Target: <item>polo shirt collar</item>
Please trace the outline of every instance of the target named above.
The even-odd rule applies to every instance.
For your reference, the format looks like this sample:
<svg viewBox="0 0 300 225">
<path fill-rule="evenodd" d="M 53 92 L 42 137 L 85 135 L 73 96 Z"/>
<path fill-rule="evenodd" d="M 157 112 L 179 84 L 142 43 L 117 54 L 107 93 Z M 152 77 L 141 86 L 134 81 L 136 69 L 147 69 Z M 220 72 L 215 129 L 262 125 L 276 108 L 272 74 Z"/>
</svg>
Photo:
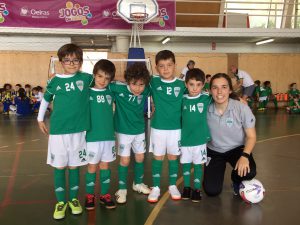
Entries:
<svg viewBox="0 0 300 225">
<path fill-rule="evenodd" d="M 229 99 L 228 105 L 223 115 L 228 111 L 230 111 L 234 109 L 234 102 L 232 101 L 236 101 L 230 98 Z M 217 112 L 216 108 L 215 107 L 215 103 L 212 103 L 209 108 L 209 110 L 208 108 L 209 113 L 213 113 L 219 115 Z"/>
</svg>

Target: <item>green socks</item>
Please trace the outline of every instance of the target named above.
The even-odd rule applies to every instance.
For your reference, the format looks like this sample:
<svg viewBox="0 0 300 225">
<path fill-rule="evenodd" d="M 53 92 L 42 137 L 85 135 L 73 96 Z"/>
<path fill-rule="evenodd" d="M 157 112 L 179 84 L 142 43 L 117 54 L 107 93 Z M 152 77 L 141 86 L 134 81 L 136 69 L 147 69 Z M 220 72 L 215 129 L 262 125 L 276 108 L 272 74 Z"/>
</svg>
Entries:
<svg viewBox="0 0 300 225">
<path fill-rule="evenodd" d="M 178 161 L 177 159 L 175 160 L 169 160 L 169 185 L 176 185 L 177 178 L 178 174 Z"/>
<path fill-rule="evenodd" d="M 100 195 L 104 195 L 107 194 L 110 187 L 110 180 L 111 172 L 108 168 L 107 170 L 100 170 L 100 176 L 101 190 Z"/>
<path fill-rule="evenodd" d="M 190 187 L 190 183 L 191 171 L 191 163 L 184 163 L 183 165 L 182 163 L 183 169 L 183 175 L 184 183 L 184 187 Z"/>
<path fill-rule="evenodd" d="M 58 202 L 66 202 L 65 189 L 66 184 L 65 183 L 65 169 L 56 169 L 55 167 L 54 172 L 54 185 L 56 198 Z"/>
<path fill-rule="evenodd" d="M 77 169 L 69 169 L 69 198 L 70 202 L 73 198 L 77 198 L 78 194 L 79 186 L 79 168 L 75 168 Z"/>
<path fill-rule="evenodd" d="M 154 159 L 152 161 L 152 170 L 153 186 L 155 187 L 157 187 L 155 186 L 160 187 L 160 181 L 162 166 L 162 160 L 158 160 Z"/>
<path fill-rule="evenodd" d="M 134 167 L 134 180 L 135 184 L 141 184 L 143 182 L 144 172 L 144 163 L 142 162 L 135 162 Z"/>
<path fill-rule="evenodd" d="M 202 185 L 201 184 L 203 173 L 203 168 L 201 164 L 194 164 L 194 187 L 195 189 L 199 189 L 200 190 Z"/>
<path fill-rule="evenodd" d="M 96 179 L 96 173 L 91 173 L 87 172 L 85 177 L 86 183 L 86 193 L 89 194 L 94 194 L 94 190 Z"/>
<path fill-rule="evenodd" d="M 119 189 L 127 189 L 127 179 L 128 171 L 128 167 L 126 166 L 119 165 L 118 167 L 119 183 Z"/>
</svg>

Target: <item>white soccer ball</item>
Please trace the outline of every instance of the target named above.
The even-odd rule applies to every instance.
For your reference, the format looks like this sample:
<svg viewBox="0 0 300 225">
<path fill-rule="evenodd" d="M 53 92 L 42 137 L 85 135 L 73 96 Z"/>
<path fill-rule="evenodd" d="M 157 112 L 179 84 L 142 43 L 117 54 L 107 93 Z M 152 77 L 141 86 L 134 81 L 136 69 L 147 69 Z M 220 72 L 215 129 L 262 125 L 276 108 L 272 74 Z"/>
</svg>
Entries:
<svg viewBox="0 0 300 225">
<path fill-rule="evenodd" d="M 246 180 L 241 182 L 239 192 L 241 197 L 245 202 L 250 203 L 257 203 L 261 201 L 264 197 L 265 190 L 261 182 L 256 179 L 251 179 L 253 180 Z"/>
</svg>

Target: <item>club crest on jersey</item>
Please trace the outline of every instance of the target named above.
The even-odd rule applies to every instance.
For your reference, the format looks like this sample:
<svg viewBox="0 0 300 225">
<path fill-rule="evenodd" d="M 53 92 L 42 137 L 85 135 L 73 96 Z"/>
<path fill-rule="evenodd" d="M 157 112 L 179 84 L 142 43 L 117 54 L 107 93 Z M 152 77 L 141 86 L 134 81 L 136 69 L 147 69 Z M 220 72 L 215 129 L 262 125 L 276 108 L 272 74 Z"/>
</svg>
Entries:
<svg viewBox="0 0 300 225">
<path fill-rule="evenodd" d="M 84 87 L 84 84 L 82 80 L 78 80 L 77 82 L 76 80 L 76 84 L 79 90 L 82 91 Z"/>
<path fill-rule="evenodd" d="M 62 90 L 61 89 L 61 87 L 59 86 L 57 86 L 56 91 Z"/>
<path fill-rule="evenodd" d="M 227 127 L 231 128 L 233 125 L 233 118 L 228 118 L 225 120 Z"/>
<path fill-rule="evenodd" d="M 112 97 L 110 95 L 106 95 L 106 98 L 109 105 L 111 105 Z"/>
<path fill-rule="evenodd" d="M 198 103 L 197 106 L 199 112 L 202 113 L 204 108 L 204 104 L 202 103 Z"/>
<path fill-rule="evenodd" d="M 93 98 L 91 95 L 89 99 L 90 100 L 91 100 L 92 102 Z"/>
<path fill-rule="evenodd" d="M 138 105 L 139 104 L 140 104 L 142 100 L 143 96 L 141 95 L 140 94 L 137 98 Z"/>
<path fill-rule="evenodd" d="M 174 93 L 177 98 L 179 94 L 180 93 L 180 89 L 182 88 L 179 87 L 174 87 Z"/>
<path fill-rule="evenodd" d="M 163 90 L 162 89 L 162 87 L 160 86 L 156 89 L 159 91 Z"/>
</svg>

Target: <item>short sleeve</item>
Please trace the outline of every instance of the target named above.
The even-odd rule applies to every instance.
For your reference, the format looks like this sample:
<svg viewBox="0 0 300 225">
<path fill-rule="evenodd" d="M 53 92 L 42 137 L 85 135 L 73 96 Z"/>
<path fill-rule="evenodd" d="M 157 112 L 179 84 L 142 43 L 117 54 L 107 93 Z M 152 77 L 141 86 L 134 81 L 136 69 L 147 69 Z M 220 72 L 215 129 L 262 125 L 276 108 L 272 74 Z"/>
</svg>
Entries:
<svg viewBox="0 0 300 225">
<path fill-rule="evenodd" d="M 54 85 L 55 87 L 54 83 L 55 83 L 53 79 L 51 80 L 50 80 L 46 88 L 46 90 L 44 94 L 44 98 L 47 102 L 51 102 L 53 99 L 54 94 L 55 96 L 55 90 L 56 92 Z"/>
<path fill-rule="evenodd" d="M 250 106 L 245 105 L 242 103 L 240 103 L 241 115 L 242 118 L 241 119 L 242 124 L 244 128 L 251 128 L 255 127 L 255 121 L 256 121 L 255 117 L 252 112 L 250 108 L 248 107 Z"/>
</svg>

